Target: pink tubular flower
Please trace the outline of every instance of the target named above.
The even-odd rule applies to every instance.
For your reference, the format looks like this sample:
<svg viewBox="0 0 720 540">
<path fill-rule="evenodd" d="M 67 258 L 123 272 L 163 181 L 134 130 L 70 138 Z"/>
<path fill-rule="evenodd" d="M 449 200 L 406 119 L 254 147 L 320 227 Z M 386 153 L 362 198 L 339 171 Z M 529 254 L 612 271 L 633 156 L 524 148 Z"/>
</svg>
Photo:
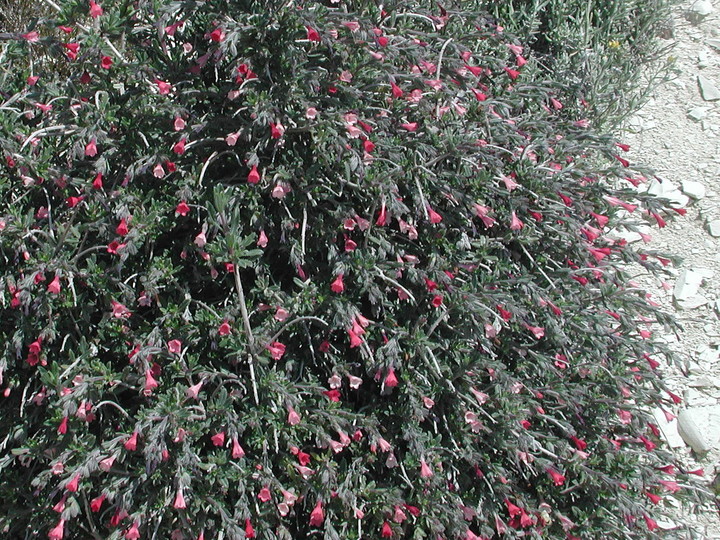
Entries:
<svg viewBox="0 0 720 540">
<path fill-rule="evenodd" d="M 156 78 L 155 83 L 157 85 L 159 94 L 162 95 L 168 95 L 172 89 L 172 85 L 166 82 L 157 79 Z"/>
<path fill-rule="evenodd" d="M 395 370 L 391 368 L 388 372 L 385 378 L 384 383 L 385 387 L 389 388 L 393 388 L 397 386 L 398 384 L 398 380 L 394 371 Z"/>
<path fill-rule="evenodd" d="M 85 145 L 85 156 L 89 157 L 93 157 L 98 154 L 97 153 L 97 148 L 96 141 L 97 140 L 93 139 Z"/>
<path fill-rule="evenodd" d="M 137 448 L 138 437 L 138 433 L 139 432 L 135 431 L 133 433 L 124 444 L 124 448 L 129 451 L 135 451 Z"/>
<path fill-rule="evenodd" d="M 64 527 L 65 519 L 61 518 L 58 523 L 54 528 L 49 531 L 48 536 L 48 540 L 61 540 L 64 536 Z"/>
<path fill-rule="evenodd" d="M 324 518 L 324 513 L 321 500 L 318 500 L 316 505 L 312 511 L 310 515 L 309 521 L 309 525 L 315 527 L 322 525 Z"/>
<path fill-rule="evenodd" d="M 200 382 L 196 384 L 189 387 L 186 391 L 186 395 L 190 398 L 194 399 L 198 399 L 199 393 L 203 385 L 203 381 L 201 380 Z"/>
<path fill-rule="evenodd" d="M 247 179 L 248 183 L 252 184 L 256 184 L 258 183 L 260 179 L 260 175 L 257 168 L 257 165 L 253 165 L 251 170 L 247 177 Z"/>
<path fill-rule="evenodd" d="M 92 512 L 96 513 L 100 510 L 103 503 L 106 498 L 105 494 L 101 494 L 101 495 L 93 499 L 90 503 L 90 507 Z"/>
<path fill-rule="evenodd" d="M 89 6 L 90 8 L 89 13 L 92 18 L 96 18 L 100 17 L 103 13 L 101 6 L 97 4 L 94 0 L 90 0 L 89 2 Z"/>
<path fill-rule="evenodd" d="M 174 509 L 184 509 L 187 507 L 186 503 L 182 489 L 178 489 L 173 505 Z"/>
<path fill-rule="evenodd" d="M 65 434 L 67 433 L 68 423 L 68 416 L 64 416 L 57 430 L 58 434 Z"/>
<path fill-rule="evenodd" d="M 286 347 L 283 343 L 277 342 L 273 342 L 266 346 L 266 349 L 270 352 L 273 359 L 276 360 L 280 360 L 284 353 L 285 353 Z"/>
<path fill-rule="evenodd" d="M 153 390 L 158 387 L 158 381 L 153 377 L 152 370 L 148 369 L 145 374 L 145 383 L 143 392 L 145 396 L 151 395 Z"/>
<path fill-rule="evenodd" d="M 307 39 L 311 42 L 320 42 L 321 40 L 320 35 L 319 35 L 318 31 L 311 27 L 307 26 L 306 27 Z"/>
<path fill-rule="evenodd" d="M 35 43 L 39 41 L 39 36 L 38 32 L 34 31 L 33 31 L 21 35 L 21 37 L 30 43 Z"/>
<path fill-rule="evenodd" d="M 244 457 L 245 453 L 238 440 L 236 437 L 233 437 L 232 442 L 232 452 L 231 454 L 232 458 L 237 459 Z"/>
<path fill-rule="evenodd" d="M 556 470 L 552 468 L 547 468 L 547 472 L 553 481 L 556 486 L 560 486 L 564 484 L 565 480 L 565 476 Z"/>
<path fill-rule="evenodd" d="M 524 223 L 517 217 L 515 212 L 513 211 L 511 214 L 511 220 L 510 229 L 513 230 L 519 230 L 523 228 L 524 227 Z"/>
<path fill-rule="evenodd" d="M 113 63 L 112 58 L 108 56 L 103 56 L 101 59 L 100 65 L 102 69 L 106 69 L 106 70 L 110 69 Z"/>
<path fill-rule="evenodd" d="M 225 439 L 225 433 L 226 432 L 222 431 L 215 434 L 211 437 L 211 440 L 214 446 L 218 447 L 222 447 L 224 445 Z"/>
<path fill-rule="evenodd" d="M 429 206 L 427 207 L 428 215 L 429 219 L 432 224 L 438 224 L 443 221 L 442 220 L 442 216 L 435 211 Z"/>
<path fill-rule="evenodd" d="M 211 32 L 209 36 L 212 41 L 215 42 L 220 42 L 224 40 L 225 36 L 225 34 L 222 29 L 218 27 Z"/>
<path fill-rule="evenodd" d="M 175 339 L 170 341 L 167 343 L 168 350 L 169 352 L 174 354 L 178 354 L 181 352 L 182 348 L 182 343 L 179 339 Z"/>
<path fill-rule="evenodd" d="M 181 201 L 177 206 L 175 212 L 178 215 L 182 216 L 186 216 L 190 212 L 190 208 L 185 201 Z"/>
<path fill-rule="evenodd" d="M 218 334 L 221 336 L 225 336 L 229 335 L 232 331 L 231 327 L 228 321 L 223 321 L 223 322 L 218 329 Z"/>
<path fill-rule="evenodd" d="M 174 153 L 178 154 L 176 155 L 181 155 L 185 153 L 185 149 L 186 139 L 182 138 L 179 142 L 175 143 L 175 144 L 172 149 Z"/>
<path fill-rule="evenodd" d="M 47 291 L 52 294 L 59 294 L 61 290 L 60 279 L 59 275 L 57 273 L 51 283 L 47 285 Z"/>
<path fill-rule="evenodd" d="M 301 419 L 301 417 L 292 407 L 288 407 L 288 415 L 287 420 L 290 425 L 294 426 L 300 423 Z"/>
<path fill-rule="evenodd" d="M 271 137 L 274 139 L 278 139 L 282 137 L 285 132 L 285 127 L 279 122 L 275 123 L 271 123 L 270 125 L 271 133 Z"/>
<path fill-rule="evenodd" d="M 79 484 L 80 476 L 79 472 L 65 485 L 65 489 L 69 492 L 77 492 Z"/>
<path fill-rule="evenodd" d="M 132 313 L 128 309 L 127 307 L 120 303 L 115 301 L 111 301 L 112 309 L 112 316 L 116 318 L 126 318 L 130 317 Z"/>
<path fill-rule="evenodd" d="M 139 523 L 135 520 L 132 525 L 125 534 L 125 539 L 128 540 L 137 540 L 140 538 L 139 527 Z"/>
<path fill-rule="evenodd" d="M 336 293 L 341 293 L 344 291 L 343 274 L 339 274 L 336 278 L 332 283 L 331 286 L 331 290 Z"/>
<path fill-rule="evenodd" d="M 422 460 L 421 458 L 421 469 L 420 474 L 422 478 L 428 478 L 432 477 L 434 473 L 433 472 L 423 458 Z"/>
<path fill-rule="evenodd" d="M 263 486 L 257 496 L 260 501 L 263 502 L 268 502 L 271 498 L 271 494 L 269 489 L 268 486 Z"/>
<path fill-rule="evenodd" d="M 116 459 L 113 455 L 109 457 L 104 459 L 99 462 L 99 467 L 102 471 L 107 472 L 109 472 L 113 465 Z"/>
</svg>

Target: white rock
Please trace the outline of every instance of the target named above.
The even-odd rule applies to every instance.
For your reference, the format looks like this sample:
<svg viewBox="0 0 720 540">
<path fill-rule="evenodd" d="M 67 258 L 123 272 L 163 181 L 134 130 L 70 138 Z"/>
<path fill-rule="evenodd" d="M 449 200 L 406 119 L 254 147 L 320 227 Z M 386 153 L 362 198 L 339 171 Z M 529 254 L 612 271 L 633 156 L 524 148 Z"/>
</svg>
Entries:
<svg viewBox="0 0 720 540">
<path fill-rule="evenodd" d="M 694 199 L 702 199 L 706 194 L 706 188 L 702 183 L 694 181 L 686 180 L 682 182 L 682 191 L 687 195 Z"/>
<path fill-rule="evenodd" d="M 698 84 L 702 98 L 706 101 L 715 101 L 720 100 L 720 92 L 712 81 L 702 75 L 698 75 L 697 78 Z"/>
<path fill-rule="evenodd" d="M 648 183 L 647 193 L 651 195 L 668 199 L 673 207 L 678 208 L 686 206 L 690 199 L 680 191 L 679 186 L 667 180 L 660 181 L 655 178 Z"/>
<path fill-rule="evenodd" d="M 683 269 L 680 273 L 677 279 L 674 287 L 673 294 L 676 300 L 687 300 L 697 295 L 701 285 L 702 285 L 703 275 L 698 271 L 690 269 Z"/>
<path fill-rule="evenodd" d="M 711 236 L 716 237 L 720 237 L 720 220 L 713 220 L 707 223 L 708 232 L 709 232 Z"/>
<path fill-rule="evenodd" d="M 706 40 L 707 45 L 708 45 L 716 49 L 720 50 L 720 39 L 712 38 L 710 38 Z"/>
<path fill-rule="evenodd" d="M 709 303 L 708 299 L 701 295 L 696 295 L 689 298 L 682 300 L 677 300 L 678 307 L 683 310 L 693 310 L 705 305 Z"/>
<path fill-rule="evenodd" d="M 698 106 L 688 111 L 687 116 L 691 119 L 695 121 L 699 121 L 706 117 L 709 110 L 711 110 L 711 107 L 703 106 Z"/>
<path fill-rule="evenodd" d="M 678 424 L 677 419 L 673 419 L 672 421 L 668 422 L 664 414 L 661 409 L 657 408 L 653 412 L 656 423 L 660 429 L 663 436 L 671 448 L 679 448 L 684 446 L 684 441 L 678 432 L 677 426 Z"/>
<path fill-rule="evenodd" d="M 707 16 L 713 12 L 713 6 L 711 0 L 695 0 L 697 1 L 691 6 L 690 11 L 698 15 L 703 16 Z"/>
<path fill-rule="evenodd" d="M 711 447 L 700 428 L 695 420 L 698 415 L 692 412 L 702 408 L 683 409 L 678 416 L 678 432 L 687 445 L 691 447 L 696 453 L 705 453 L 709 451 Z"/>
</svg>

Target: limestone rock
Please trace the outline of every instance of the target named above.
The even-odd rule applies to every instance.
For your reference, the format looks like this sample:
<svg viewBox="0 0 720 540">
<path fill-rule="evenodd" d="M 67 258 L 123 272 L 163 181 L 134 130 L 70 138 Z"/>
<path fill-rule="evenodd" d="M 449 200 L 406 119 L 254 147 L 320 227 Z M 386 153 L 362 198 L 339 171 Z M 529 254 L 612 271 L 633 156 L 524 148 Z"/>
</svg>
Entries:
<svg viewBox="0 0 720 540">
<path fill-rule="evenodd" d="M 720 92 L 712 81 L 702 75 L 698 75 L 697 78 L 698 84 L 702 98 L 706 101 L 715 101 L 720 100 Z"/>
</svg>

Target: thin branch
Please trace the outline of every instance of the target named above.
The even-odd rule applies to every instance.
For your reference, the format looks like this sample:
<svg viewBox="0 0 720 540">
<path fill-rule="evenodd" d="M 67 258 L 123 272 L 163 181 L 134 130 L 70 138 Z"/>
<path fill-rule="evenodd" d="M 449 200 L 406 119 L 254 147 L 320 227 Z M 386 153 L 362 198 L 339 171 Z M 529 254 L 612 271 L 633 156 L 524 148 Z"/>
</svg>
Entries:
<svg viewBox="0 0 720 540">
<path fill-rule="evenodd" d="M 244 292 L 240 278 L 239 269 L 235 264 L 234 272 L 236 291 L 237 292 L 246 336 L 248 340 L 250 350 L 248 360 L 255 404 L 259 406 L 259 399 L 256 379 L 254 367 L 255 355 L 255 342 L 250 323 Z"/>
</svg>

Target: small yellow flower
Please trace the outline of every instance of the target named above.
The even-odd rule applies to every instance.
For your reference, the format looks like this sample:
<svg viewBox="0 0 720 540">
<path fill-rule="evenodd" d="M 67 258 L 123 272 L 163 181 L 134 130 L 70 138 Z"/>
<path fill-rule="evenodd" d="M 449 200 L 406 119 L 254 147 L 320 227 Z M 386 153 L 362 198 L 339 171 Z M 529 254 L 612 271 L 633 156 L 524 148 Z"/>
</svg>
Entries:
<svg viewBox="0 0 720 540">
<path fill-rule="evenodd" d="M 619 41 L 617 40 L 612 40 L 608 42 L 608 46 L 611 48 L 616 49 L 620 48 L 621 45 Z"/>
</svg>

